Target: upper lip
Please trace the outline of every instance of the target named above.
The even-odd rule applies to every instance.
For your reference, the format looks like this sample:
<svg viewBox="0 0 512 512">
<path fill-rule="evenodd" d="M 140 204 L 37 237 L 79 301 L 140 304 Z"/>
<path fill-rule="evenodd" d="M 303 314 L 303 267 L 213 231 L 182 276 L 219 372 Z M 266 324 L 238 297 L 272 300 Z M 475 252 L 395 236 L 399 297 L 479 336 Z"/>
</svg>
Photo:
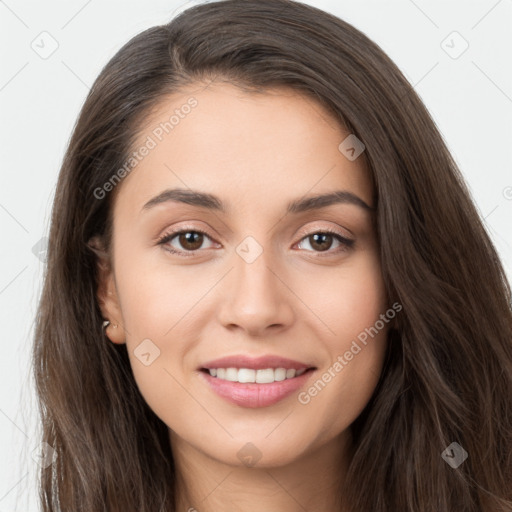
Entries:
<svg viewBox="0 0 512 512">
<path fill-rule="evenodd" d="M 254 358 L 246 355 L 234 355 L 217 359 L 204 363 L 199 369 L 205 369 L 228 368 L 232 367 L 240 369 L 241 368 L 253 369 L 257 370 L 259 369 L 276 368 L 295 369 L 297 370 L 313 368 L 312 365 L 293 360 L 279 356 L 273 355 L 266 355 Z"/>
</svg>

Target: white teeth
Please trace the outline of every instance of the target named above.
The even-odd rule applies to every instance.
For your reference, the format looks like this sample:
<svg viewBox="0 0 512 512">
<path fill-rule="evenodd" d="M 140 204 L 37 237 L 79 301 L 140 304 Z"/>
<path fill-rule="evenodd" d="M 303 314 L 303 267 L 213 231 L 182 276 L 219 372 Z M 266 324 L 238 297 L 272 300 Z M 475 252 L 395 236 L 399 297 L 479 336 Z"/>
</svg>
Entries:
<svg viewBox="0 0 512 512">
<path fill-rule="evenodd" d="M 238 380 L 238 372 L 236 368 L 227 368 L 226 371 L 225 375 L 225 379 L 229 381 L 233 381 L 233 382 Z"/>
<path fill-rule="evenodd" d="M 277 381 L 282 381 L 286 379 L 286 370 L 283 368 L 276 368 L 274 372 L 274 380 Z"/>
<path fill-rule="evenodd" d="M 245 383 L 254 383 L 256 379 L 256 370 L 252 369 L 239 369 L 238 372 L 238 382 Z"/>
<path fill-rule="evenodd" d="M 288 379 L 300 376 L 307 370 L 305 369 L 298 370 L 292 369 L 278 368 L 274 369 L 270 368 L 257 370 L 244 368 L 236 369 L 238 368 L 229 367 L 231 368 L 225 368 L 209 369 L 210 376 L 233 382 L 248 383 L 259 383 L 263 384 L 282 381 Z"/>
<path fill-rule="evenodd" d="M 275 377 L 274 379 L 275 374 L 273 369 L 269 368 L 270 369 L 260 369 L 256 371 L 256 383 L 271 383 L 275 381 Z"/>
</svg>

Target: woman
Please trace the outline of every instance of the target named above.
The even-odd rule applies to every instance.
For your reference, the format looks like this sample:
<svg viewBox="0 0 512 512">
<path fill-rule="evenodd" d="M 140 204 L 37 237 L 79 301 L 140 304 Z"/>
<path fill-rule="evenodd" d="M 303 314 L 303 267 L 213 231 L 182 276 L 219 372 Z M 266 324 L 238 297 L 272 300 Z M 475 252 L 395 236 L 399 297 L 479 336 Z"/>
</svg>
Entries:
<svg viewBox="0 0 512 512">
<path fill-rule="evenodd" d="M 193 7 L 166 25 L 152 28 L 130 40 L 101 71 L 81 111 L 60 173 L 53 212 L 44 289 L 39 308 L 34 353 L 35 373 L 45 441 L 55 452 L 54 462 L 41 470 L 42 510 L 232 511 L 506 511 L 512 510 L 512 316 L 509 283 L 458 169 L 423 104 L 393 62 L 363 34 L 340 19 L 312 7 L 287 0 L 227 0 Z"/>
</svg>

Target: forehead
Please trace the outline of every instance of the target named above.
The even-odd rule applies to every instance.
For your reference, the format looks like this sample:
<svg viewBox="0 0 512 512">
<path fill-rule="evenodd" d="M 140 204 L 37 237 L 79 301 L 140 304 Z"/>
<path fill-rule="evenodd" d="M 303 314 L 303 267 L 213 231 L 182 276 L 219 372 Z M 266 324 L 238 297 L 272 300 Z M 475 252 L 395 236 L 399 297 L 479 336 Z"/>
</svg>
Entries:
<svg viewBox="0 0 512 512">
<path fill-rule="evenodd" d="M 249 93 L 227 83 L 204 86 L 190 86 L 180 92 L 163 98 L 146 119 L 138 134 L 137 141 L 132 149 L 139 154 L 136 164 L 119 186 L 116 208 L 122 208 L 139 213 L 147 201 L 164 190 L 178 187 L 204 191 L 222 197 L 229 210 L 248 208 L 253 211 L 279 209 L 301 196 L 343 189 L 358 195 L 368 204 L 372 205 L 372 183 L 362 156 L 353 161 L 346 158 L 337 147 L 349 135 L 329 112 L 309 97 L 287 88 L 277 88 L 258 93 Z M 144 146 L 148 148 L 141 157 L 141 150 Z"/>
</svg>

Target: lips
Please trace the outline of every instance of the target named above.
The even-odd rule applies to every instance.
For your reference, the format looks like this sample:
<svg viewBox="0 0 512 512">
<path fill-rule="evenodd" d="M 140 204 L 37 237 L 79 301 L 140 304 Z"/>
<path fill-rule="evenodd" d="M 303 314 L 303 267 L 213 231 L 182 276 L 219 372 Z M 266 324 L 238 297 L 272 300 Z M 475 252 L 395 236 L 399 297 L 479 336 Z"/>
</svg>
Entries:
<svg viewBox="0 0 512 512">
<path fill-rule="evenodd" d="M 257 370 L 271 368 L 280 368 L 300 370 L 303 369 L 305 370 L 315 368 L 314 365 L 274 355 L 267 355 L 254 358 L 241 354 L 239 355 L 229 356 L 209 361 L 201 365 L 198 369 L 199 370 L 222 368 L 244 368 Z"/>
<path fill-rule="evenodd" d="M 315 374 L 315 370 L 307 370 L 302 375 L 282 381 L 262 384 L 254 383 L 246 383 L 232 382 L 213 377 L 206 371 L 200 372 L 200 378 L 215 394 L 231 404 L 240 407 L 251 409 L 269 407 L 289 397 L 304 387 Z"/>
<path fill-rule="evenodd" d="M 274 355 L 266 355 L 258 357 L 250 357 L 246 355 L 241 354 L 228 356 L 203 363 L 198 369 L 202 379 L 214 393 L 231 403 L 235 405 L 247 408 L 267 407 L 277 403 L 299 390 L 311 377 L 317 368 L 312 364 Z M 244 373 L 243 382 L 233 381 L 228 376 L 228 372 L 232 374 L 234 369 L 238 369 L 238 379 L 242 379 L 241 374 Z M 268 380 L 265 370 L 270 369 L 275 370 L 273 379 Z M 253 378 L 255 372 L 251 373 L 251 383 L 245 379 L 251 372 L 256 371 L 256 383 Z M 223 373 L 219 379 L 219 372 Z"/>
</svg>

